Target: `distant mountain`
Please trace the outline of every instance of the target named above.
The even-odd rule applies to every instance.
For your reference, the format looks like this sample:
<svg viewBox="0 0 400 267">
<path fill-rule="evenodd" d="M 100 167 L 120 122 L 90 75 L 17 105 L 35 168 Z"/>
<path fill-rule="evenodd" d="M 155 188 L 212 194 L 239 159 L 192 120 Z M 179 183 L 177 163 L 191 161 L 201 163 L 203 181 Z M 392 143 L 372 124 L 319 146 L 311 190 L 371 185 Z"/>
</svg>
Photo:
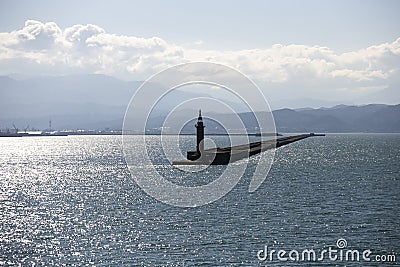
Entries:
<svg viewBox="0 0 400 267">
<path fill-rule="evenodd" d="M 78 128 L 85 129 L 121 128 L 127 105 L 137 89 L 142 85 L 142 81 L 127 82 L 103 75 L 73 75 L 57 77 L 39 77 L 22 80 L 18 80 L 5 76 L 0 76 L 0 129 L 11 128 L 13 124 L 20 128 L 24 128 L 28 125 L 40 129 L 47 128 L 49 120 L 52 119 L 52 128 L 57 129 L 74 129 Z M 201 96 L 210 96 L 204 93 L 200 94 L 195 91 L 177 89 L 160 99 L 153 111 L 153 115 L 161 115 L 187 100 Z M 139 105 L 148 106 L 153 92 L 150 90 Z M 233 102 L 228 102 L 229 105 L 238 107 L 240 104 Z M 160 85 L 152 84 L 152 89 Z M 144 116 L 143 113 L 138 112 L 138 116 Z M 140 106 L 135 107 L 140 110 Z"/>
<path fill-rule="evenodd" d="M 0 128 L 10 127 L 12 124 L 16 124 L 20 129 L 28 125 L 38 128 L 47 128 L 49 119 L 53 119 L 53 128 L 79 128 L 94 127 L 106 122 L 118 120 L 113 126 L 120 126 L 119 122 L 123 117 L 125 109 L 132 95 L 143 82 L 127 82 L 103 75 L 71 75 L 73 76 L 50 77 L 38 77 L 25 80 L 17 80 L 4 76 L 0 77 Z"/>
<path fill-rule="evenodd" d="M 0 76 L 0 129 L 11 128 L 13 124 L 22 129 L 28 126 L 43 129 L 48 127 L 48 120 L 52 120 L 53 129 L 102 129 L 107 128 L 118 129 L 122 128 L 122 123 L 126 108 L 132 96 L 142 83 L 141 81 L 128 82 L 102 75 L 74 75 L 59 77 L 40 77 L 23 80 L 18 80 L 4 76 Z M 362 106 L 337 105 L 333 107 L 315 109 L 310 107 L 294 109 L 281 109 L 273 111 L 277 132 L 400 132 L 400 105 L 371 104 Z M 187 100 L 197 96 L 195 92 L 176 91 L 168 95 L 159 102 L 160 106 L 152 113 L 148 128 L 155 129 L 160 127 L 165 117 L 165 111 Z M 252 113 L 240 113 L 239 115 L 248 129 L 255 131 L 257 124 Z M 220 114 L 215 111 L 205 110 L 209 117 L 216 118 L 221 122 L 232 120 L 232 115 L 226 114 Z M 221 125 L 208 119 L 206 131 L 215 132 L 223 132 Z M 183 131 L 191 132 L 193 123 L 189 123 Z M 195 106 L 186 112 L 192 113 L 196 116 Z M 147 105 L 146 98 L 142 104 Z M 229 103 L 229 105 L 237 105 L 237 103 Z M 139 112 L 137 116 L 145 116 Z"/>
<path fill-rule="evenodd" d="M 281 132 L 368 132 L 400 132 L 400 105 L 371 104 L 362 106 L 351 106 L 341 105 L 330 108 L 311 109 L 299 110 L 282 109 L 273 111 L 277 130 Z"/>
<path fill-rule="evenodd" d="M 354 132 L 373 133 L 400 133 L 400 105 L 393 105 L 371 104 L 362 106 L 349 106 L 343 105 L 327 108 L 312 109 L 308 108 L 295 110 L 289 109 L 281 109 L 273 111 L 273 115 L 275 122 L 277 132 L 286 133 L 297 132 L 346 133 Z M 239 116 L 244 123 L 249 132 L 255 132 L 258 126 L 255 117 L 253 113 L 240 113 Z M 214 133 L 223 133 L 224 129 L 218 123 L 205 119 L 206 131 Z M 228 114 L 220 114 L 207 112 L 207 116 L 216 119 L 221 122 L 229 123 L 233 120 L 233 116 Z M 161 127 L 164 120 L 162 115 L 151 120 L 147 127 L 154 129 Z M 188 127 L 184 127 L 183 132 L 187 132 L 194 133 L 194 120 L 188 124 Z M 266 116 L 267 114 L 261 113 L 260 116 Z"/>
</svg>

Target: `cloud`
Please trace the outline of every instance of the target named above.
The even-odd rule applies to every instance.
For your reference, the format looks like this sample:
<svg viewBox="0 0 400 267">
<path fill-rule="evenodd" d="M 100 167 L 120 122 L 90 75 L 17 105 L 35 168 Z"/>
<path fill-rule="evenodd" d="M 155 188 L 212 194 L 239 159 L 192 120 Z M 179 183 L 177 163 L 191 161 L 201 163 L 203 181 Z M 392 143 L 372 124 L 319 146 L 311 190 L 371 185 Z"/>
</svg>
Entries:
<svg viewBox="0 0 400 267">
<path fill-rule="evenodd" d="M 104 29 L 101 28 L 95 25 L 89 24 L 87 25 L 75 25 L 64 30 L 63 36 L 66 42 L 68 42 L 76 46 L 80 47 L 84 47 L 88 44 L 87 40 L 98 35 L 105 33 Z"/>
<path fill-rule="evenodd" d="M 56 24 L 52 22 L 44 24 L 38 21 L 29 20 L 25 22 L 25 26 L 22 30 L 15 31 L 9 34 L 3 33 L 1 35 L 1 40 L 6 45 L 17 50 L 30 50 L 34 51 L 52 48 L 55 43 L 57 43 L 61 34 L 61 30 Z"/>
<path fill-rule="evenodd" d="M 100 73 L 128 80 L 142 80 L 167 67 L 186 62 L 195 61 L 208 61 L 226 64 L 236 68 L 257 81 L 266 85 L 294 85 L 300 88 L 309 88 L 313 93 L 324 88 L 333 92 L 346 90 L 353 91 L 358 88 L 365 93 L 365 88 L 381 88 L 385 86 L 393 86 L 390 82 L 398 80 L 400 69 L 400 38 L 392 42 L 372 46 L 356 51 L 339 54 L 327 47 L 300 45 L 285 45 L 277 44 L 265 49 L 254 49 L 227 51 L 201 49 L 200 42 L 190 46 L 172 44 L 158 37 L 144 38 L 107 33 L 104 29 L 96 25 L 76 25 L 61 30 L 55 22 L 44 23 L 32 20 L 27 20 L 23 28 L 10 32 L 0 32 L 0 75 L 15 73 L 37 75 L 54 75 L 82 73 Z"/>
</svg>

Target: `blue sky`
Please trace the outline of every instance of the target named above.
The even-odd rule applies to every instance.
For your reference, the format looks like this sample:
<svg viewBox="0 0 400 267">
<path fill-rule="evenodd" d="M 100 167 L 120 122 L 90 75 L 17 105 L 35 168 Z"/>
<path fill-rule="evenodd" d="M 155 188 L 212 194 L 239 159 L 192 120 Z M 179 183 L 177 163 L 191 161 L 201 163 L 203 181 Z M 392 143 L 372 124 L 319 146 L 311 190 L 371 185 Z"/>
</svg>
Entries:
<svg viewBox="0 0 400 267">
<path fill-rule="evenodd" d="M 82 74 L 103 74 L 126 80 L 143 80 L 163 69 L 177 64 L 194 61 L 206 61 L 226 64 L 237 69 L 256 81 L 261 88 L 279 102 L 278 106 L 332 105 L 338 103 L 355 104 L 378 103 L 400 103 L 400 69 L 400 1 L 247 1 L 46 1 L 16 1 L 2 0 L 0 4 L 0 75 L 9 75 L 15 77 Z"/>
</svg>

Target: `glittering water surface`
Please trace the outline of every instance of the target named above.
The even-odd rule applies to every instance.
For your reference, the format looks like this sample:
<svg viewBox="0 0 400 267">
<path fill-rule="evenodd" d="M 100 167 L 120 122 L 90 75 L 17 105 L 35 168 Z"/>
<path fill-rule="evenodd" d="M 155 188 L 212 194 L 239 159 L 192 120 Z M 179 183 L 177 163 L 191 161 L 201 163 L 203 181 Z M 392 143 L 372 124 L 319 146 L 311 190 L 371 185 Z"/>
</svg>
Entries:
<svg viewBox="0 0 400 267">
<path fill-rule="evenodd" d="M 329 246 L 335 247 L 337 238 L 346 238 L 349 248 L 364 250 L 369 248 L 375 253 L 387 254 L 400 253 L 399 217 L 400 205 L 400 135 L 329 135 L 325 137 L 309 138 L 278 149 L 274 163 L 268 177 L 256 192 L 248 193 L 248 186 L 251 179 L 252 165 L 237 186 L 226 196 L 210 205 L 194 208 L 177 208 L 160 203 L 144 193 L 130 176 L 122 156 L 121 136 L 93 136 L 0 138 L 0 265 L 106 265 L 149 266 L 245 266 L 332 265 L 345 266 L 346 262 L 321 262 L 313 264 L 309 262 L 261 262 L 256 253 L 267 245 L 272 249 L 322 249 Z M 211 166 L 202 174 L 212 179 L 214 174 L 221 172 L 220 166 Z M 376 263 L 360 262 L 358 266 L 376 266 Z M 159 162 L 165 169 L 172 168 L 168 163 Z M 158 153 L 156 147 L 152 153 Z"/>
</svg>

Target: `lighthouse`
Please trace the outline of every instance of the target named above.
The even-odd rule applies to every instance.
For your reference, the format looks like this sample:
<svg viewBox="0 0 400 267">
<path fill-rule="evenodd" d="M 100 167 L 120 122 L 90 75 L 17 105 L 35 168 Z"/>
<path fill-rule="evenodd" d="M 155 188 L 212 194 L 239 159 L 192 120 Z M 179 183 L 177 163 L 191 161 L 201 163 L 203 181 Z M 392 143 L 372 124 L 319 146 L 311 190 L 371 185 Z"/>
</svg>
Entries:
<svg viewBox="0 0 400 267">
<path fill-rule="evenodd" d="M 187 159 L 191 161 L 194 161 L 199 159 L 204 151 L 204 126 L 202 117 L 201 112 L 201 110 L 199 110 L 199 114 L 197 122 L 195 125 L 196 129 L 196 135 L 197 139 L 196 146 L 196 151 L 187 151 Z"/>
<path fill-rule="evenodd" d="M 204 127 L 201 112 L 201 108 L 199 111 L 199 114 L 197 122 L 195 126 L 197 130 L 197 141 L 196 152 L 200 155 L 204 149 L 204 141 L 203 143 L 204 137 Z"/>
</svg>

